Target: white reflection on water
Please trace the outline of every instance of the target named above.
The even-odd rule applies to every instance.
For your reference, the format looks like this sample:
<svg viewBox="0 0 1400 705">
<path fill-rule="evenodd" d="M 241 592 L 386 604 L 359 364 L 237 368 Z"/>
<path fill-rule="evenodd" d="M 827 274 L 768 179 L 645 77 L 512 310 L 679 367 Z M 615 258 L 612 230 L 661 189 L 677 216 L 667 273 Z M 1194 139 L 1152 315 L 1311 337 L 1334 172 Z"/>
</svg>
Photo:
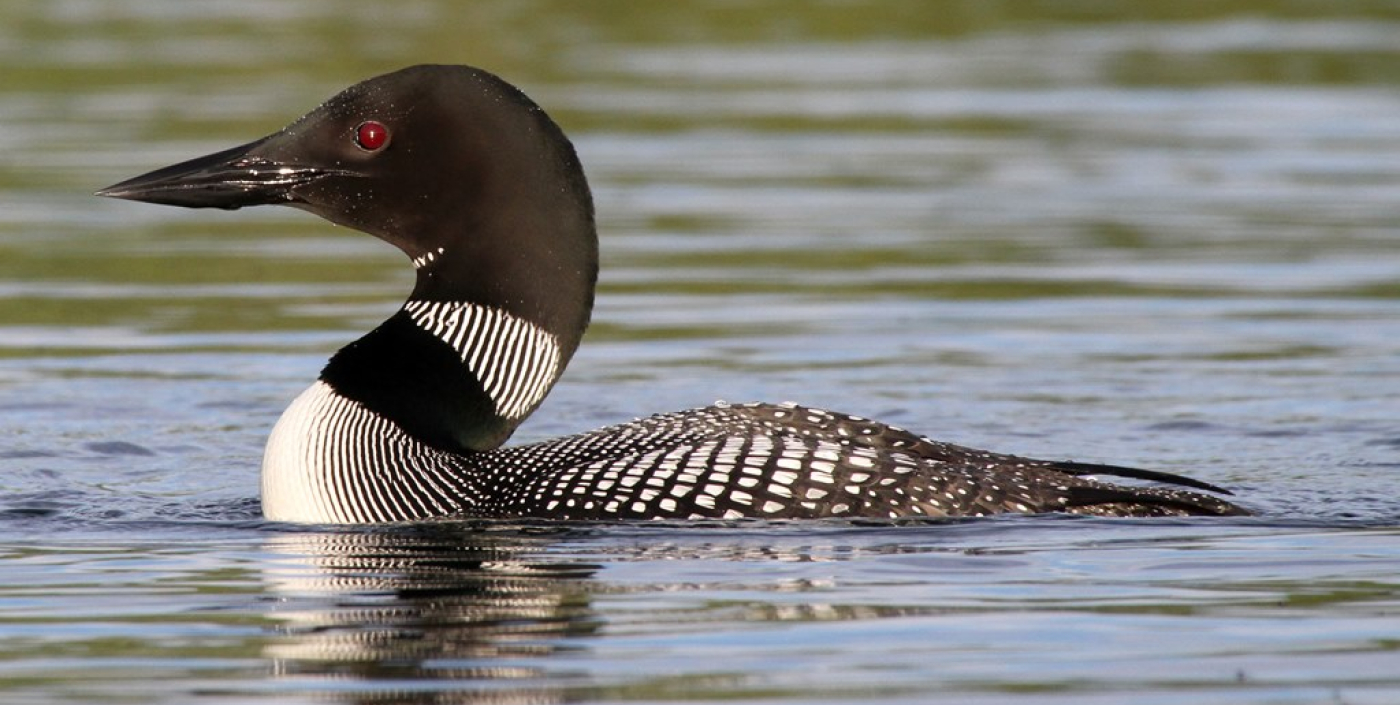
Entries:
<svg viewBox="0 0 1400 705">
<path fill-rule="evenodd" d="M 1011 520 L 939 522 L 900 527 L 775 524 L 698 528 L 627 526 L 581 528 L 440 525 L 416 529 L 273 535 L 262 576 L 275 600 L 267 611 L 273 627 L 263 651 L 288 687 L 353 701 L 406 687 L 424 702 L 474 701 L 490 690 L 496 701 L 552 701 L 655 693 L 680 677 L 693 697 L 733 697 L 775 688 L 794 694 L 903 696 L 934 691 L 965 694 L 1049 688 L 1077 698 L 1124 689 L 1189 690 L 1256 697 L 1301 684 L 1292 670 L 1305 664 L 1312 686 L 1396 688 L 1384 664 L 1386 628 L 1359 613 L 1393 602 L 1394 530 L 1335 533 L 1302 526 L 1265 528 L 1253 520 L 1213 524 L 1212 538 L 1202 537 L 1200 523 Z M 1338 608 L 1299 627 L 1294 603 L 1330 603 Z M 1345 644 L 1353 657 L 1330 655 Z"/>
</svg>

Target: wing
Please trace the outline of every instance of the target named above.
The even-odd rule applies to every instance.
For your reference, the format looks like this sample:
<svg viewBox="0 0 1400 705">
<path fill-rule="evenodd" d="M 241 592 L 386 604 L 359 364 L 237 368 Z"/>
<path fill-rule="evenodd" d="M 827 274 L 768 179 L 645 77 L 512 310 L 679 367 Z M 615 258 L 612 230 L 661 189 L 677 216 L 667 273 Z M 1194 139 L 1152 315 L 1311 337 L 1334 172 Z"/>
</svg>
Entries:
<svg viewBox="0 0 1400 705">
<path fill-rule="evenodd" d="M 1210 485 L 1174 475 L 1119 467 L 1037 460 L 977 450 L 931 440 L 895 427 L 857 417 L 796 405 L 749 404 L 716 406 L 660 415 L 590 433 L 494 452 L 503 467 L 527 468 L 504 499 L 507 513 L 519 516 L 559 516 L 578 519 L 713 518 L 757 517 L 775 519 L 841 517 L 974 516 L 1013 512 L 1029 513 L 1057 511 L 1115 516 L 1210 515 L 1247 513 L 1242 509 L 1220 499 L 1176 489 L 1112 485 L 1085 478 L 1089 474 L 1117 475 L 1211 489 Z"/>
</svg>

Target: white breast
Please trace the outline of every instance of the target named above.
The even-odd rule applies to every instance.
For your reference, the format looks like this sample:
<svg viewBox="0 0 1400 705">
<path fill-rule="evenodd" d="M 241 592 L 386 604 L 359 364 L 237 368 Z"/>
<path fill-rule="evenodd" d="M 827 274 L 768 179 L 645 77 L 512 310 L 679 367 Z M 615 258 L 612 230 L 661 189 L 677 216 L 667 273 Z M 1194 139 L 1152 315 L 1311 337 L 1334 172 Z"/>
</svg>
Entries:
<svg viewBox="0 0 1400 705">
<path fill-rule="evenodd" d="M 284 412 L 270 435 L 265 451 L 262 467 L 261 488 L 263 513 L 270 520 L 315 523 L 347 523 L 351 521 L 338 506 L 328 485 L 329 468 L 325 467 L 326 449 L 326 422 L 335 415 L 336 409 L 350 403 L 338 395 L 326 383 L 318 381 L 298 396 Z"/>
</svg>

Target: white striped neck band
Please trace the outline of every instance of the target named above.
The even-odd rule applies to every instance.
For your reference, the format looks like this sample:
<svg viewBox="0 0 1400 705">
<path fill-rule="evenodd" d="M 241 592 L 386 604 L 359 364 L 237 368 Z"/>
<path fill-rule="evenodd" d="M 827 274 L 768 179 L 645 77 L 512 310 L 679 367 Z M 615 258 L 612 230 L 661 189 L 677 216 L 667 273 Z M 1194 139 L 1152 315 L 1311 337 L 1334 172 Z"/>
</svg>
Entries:
<svg viewBox="0 0 1400 705">
<path fill-rule="evenodd" d="M 479 381 L 494 405 L 497 415 L 512 420 L 522 419 L 542 401 L 560 372 L 560 347 L 556 337 L 533 324 L 499 309 L 466 302 L 449 302 L 410 300 L 403 306 L 413 322 L 455 350 L 472 375 Z"/>
</svg>

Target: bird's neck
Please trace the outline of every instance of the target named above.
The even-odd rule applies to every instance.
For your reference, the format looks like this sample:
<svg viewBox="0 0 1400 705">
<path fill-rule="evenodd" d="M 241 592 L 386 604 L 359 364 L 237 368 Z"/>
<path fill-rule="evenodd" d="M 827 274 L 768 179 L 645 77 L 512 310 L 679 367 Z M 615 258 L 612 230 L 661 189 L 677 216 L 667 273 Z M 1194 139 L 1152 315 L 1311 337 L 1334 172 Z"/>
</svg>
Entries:
<svg viewBox="0 0 1400 705">
<path fill-rule="evenodd" d="M 557 381 L 577 347 L 589 321 L 596 277 L 596 240 L 590 219 L 571 240 L 584 242 L 582 247 L 549 246 L 559 241 L 558 233 L 477 236 L 426 249 L 412 258 L 418 274 L 415 288 L 402 308 L 373 331 L 339 351 L 322 372 L 321 379 L 339 393 L 400 426 L 405 432 L 435 448 L 455 452 L 488 450 L 500 446 L 539 404 Z"/>
<path fill-rule="evenodd" d="M 536 108 L 531 130 L 495 130 L 504 137 L 480 150 L 488 156 L 467 172 L 448 170 L 439 181 L 425 186 L 422 201 L 372 232 L 406 252 L 418 272 L 415 287 L 404 307 L 372 332 L 338 352 L 323 371 L 321 379 L 341 395 L 359 403 L 434 448 L 454 452 L 490 450 L 502 444 L 543 399 L 563 371 L 579 343 L 590 319 L 598 266 L 597 239 L 591 194 L 575 151 L 558 127 Z"/>
</svg>

